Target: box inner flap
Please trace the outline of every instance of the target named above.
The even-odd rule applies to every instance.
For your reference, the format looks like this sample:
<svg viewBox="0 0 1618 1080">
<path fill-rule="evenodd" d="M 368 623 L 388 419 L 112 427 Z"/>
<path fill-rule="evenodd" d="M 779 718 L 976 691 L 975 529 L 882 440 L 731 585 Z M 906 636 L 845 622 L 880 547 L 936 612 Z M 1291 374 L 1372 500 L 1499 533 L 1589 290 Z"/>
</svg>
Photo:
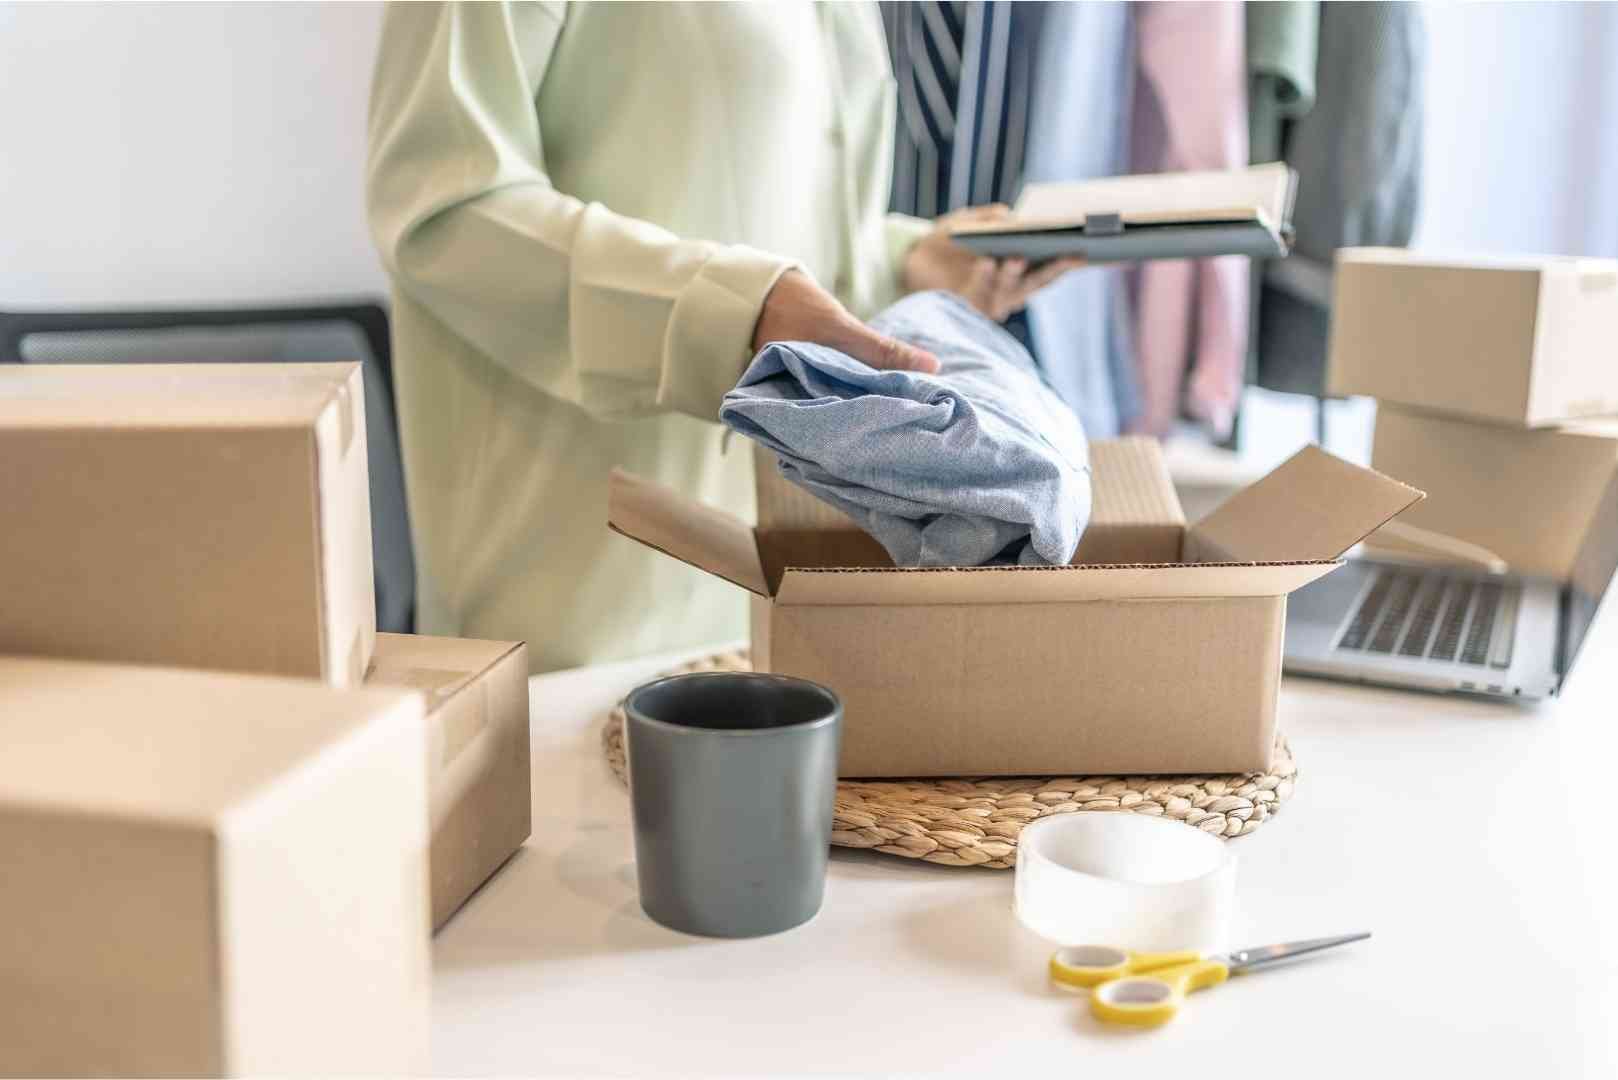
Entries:
<svg viewBox="0 0 1618 1080">
<path fill-rule="evenodd" d="M 1136 436 L 1095 442 L 1090 446 L 1093 502 L 1091 523 L 1107 525 L 1184 525 L 1185 518 L 1159 444 L 1152 438 Z"/>
<path fill-rule="evenodd" d="M 609 480 L 608 526 L 615 531 L 759 595 L 770 595 L 753 530 L 738 518 L 685 497 L 669 489 L 615 468 Z"/>
<path fill-rule="evenodd" d="M 929 569 L 787 569 L 775 596 L 781 605 L 918 605 L 1087 602 L 1091 601 L 1282 596 L 1342 565 L 1338 559 L 1307 562 L 1083 565 L 1060 567 L 985 567 Z"/>
<path fill-rule="evenodd" d="M 758 528 L 762 531 L 834 530 L 863 532 L 855 522 L 841 511 L 785 479 L 780 473 L 775 452 L 751 443 L 753 447 Z"/>
<path fill-rule="evenodd" d="M 1425 495 L 1421 491 L 1309 445 L 1250 487 L 1237 493 L 1186 533 L 1185 558 L 1191 562 L 1317 560 L 1333 559 Z"/>
</svg>

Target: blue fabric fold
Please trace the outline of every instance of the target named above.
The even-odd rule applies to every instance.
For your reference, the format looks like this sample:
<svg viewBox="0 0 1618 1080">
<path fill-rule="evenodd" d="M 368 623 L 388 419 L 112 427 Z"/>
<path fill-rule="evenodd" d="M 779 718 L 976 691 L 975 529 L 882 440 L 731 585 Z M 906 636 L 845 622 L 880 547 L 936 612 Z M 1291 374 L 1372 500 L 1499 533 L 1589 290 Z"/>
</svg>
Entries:
<svg viewBox="0 0 1618 1080">
<path fill-rule="evenodd" d="M 775 452 L 785 478 L 843 511 L 878 540 L 898 566 L 1063 565 L 1071 560 L 1090 515 L 1091 497 L 1087 442 L 1077 417 L 1043 381 L 1031 357 L 1017 340 L 951 293 L 931 292 L 908 296 L 872 320 L 875 330 L 932 352 L 942 363 L 938 375 L 876 370 L 833 348 L 802 342 L 772 343 L 759 352 L 721 406 L 721 422 Z"/>
</svg>

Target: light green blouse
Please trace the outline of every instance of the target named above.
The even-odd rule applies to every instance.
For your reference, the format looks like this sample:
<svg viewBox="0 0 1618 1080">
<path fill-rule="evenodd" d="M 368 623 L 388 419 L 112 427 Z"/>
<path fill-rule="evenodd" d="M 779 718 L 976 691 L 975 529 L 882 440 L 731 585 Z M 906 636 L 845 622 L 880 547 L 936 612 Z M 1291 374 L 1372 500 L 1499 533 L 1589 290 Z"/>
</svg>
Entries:
<svg viewBox="0 0 1618 1080">
<path fill-rule="evenodd" d="M 743 444 L 722 452 L 716 409 L 745 366 L 761 301 L 784 269 L 800 264 L 859 314 L 869 314 L 897 295 L 899 257 L 927 226 L 887 215 L 894 91 L 879 17 L 873 4 L 508 3 L 390 4 L 372 89 L 367 194 L 372 233 L 394 281 L 394 363 L 419 582 L 418 621 L 421 632 L 528 640 L 536 671 L 739 637 L 746 626 L 741 592 L 605 530 L 606 478 L 615 464 L 747 517 L 752 516 L 751 455 Z"/>
</svg>

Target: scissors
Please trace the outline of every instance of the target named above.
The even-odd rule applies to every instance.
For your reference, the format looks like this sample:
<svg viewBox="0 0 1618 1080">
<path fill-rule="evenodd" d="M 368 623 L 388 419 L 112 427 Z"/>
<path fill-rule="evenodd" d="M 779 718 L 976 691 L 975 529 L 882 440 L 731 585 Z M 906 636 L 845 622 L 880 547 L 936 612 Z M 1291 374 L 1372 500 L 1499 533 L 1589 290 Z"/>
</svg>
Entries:
<svg viewBox="0 0 1618 1080">
<path fill-rule="evenodd" d="M 1050 977 L 1064 986 L 1091 988 L 1091 1012 L 1106 1022 L 1146 1027 L 1160 1026 L 1173 1018 L 1188 993 L 1223 983 L 1227 978 L 1294 957 L 1369 938 L 1369 931 L 1338 936 L 1298 941 L 1207 956 L 1194 952 L 1136 953 L 1105 946 L 1085 945 L 1060 949 L 1050 960 Z"/>
</svg>

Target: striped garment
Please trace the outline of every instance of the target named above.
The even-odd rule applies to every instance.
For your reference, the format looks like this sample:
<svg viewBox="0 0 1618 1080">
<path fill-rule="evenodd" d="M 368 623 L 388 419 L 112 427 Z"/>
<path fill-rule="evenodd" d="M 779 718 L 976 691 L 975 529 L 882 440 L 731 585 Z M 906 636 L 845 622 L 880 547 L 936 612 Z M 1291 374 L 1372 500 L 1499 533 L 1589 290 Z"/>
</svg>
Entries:
<svg viewBox="0 0 1618 1080">
<path fill-rule="evenodd" d="M 1035 5 L 1019 5 L 1003 0 L 944 2 L 920 0 L 912 3 L 883 3 L 882 8 L 898 86 L 898 115 L 892 209 L 929 219 L 965 206 L 1014 201 L 1022 184 L 1032 73 Z"/>
</svg>

